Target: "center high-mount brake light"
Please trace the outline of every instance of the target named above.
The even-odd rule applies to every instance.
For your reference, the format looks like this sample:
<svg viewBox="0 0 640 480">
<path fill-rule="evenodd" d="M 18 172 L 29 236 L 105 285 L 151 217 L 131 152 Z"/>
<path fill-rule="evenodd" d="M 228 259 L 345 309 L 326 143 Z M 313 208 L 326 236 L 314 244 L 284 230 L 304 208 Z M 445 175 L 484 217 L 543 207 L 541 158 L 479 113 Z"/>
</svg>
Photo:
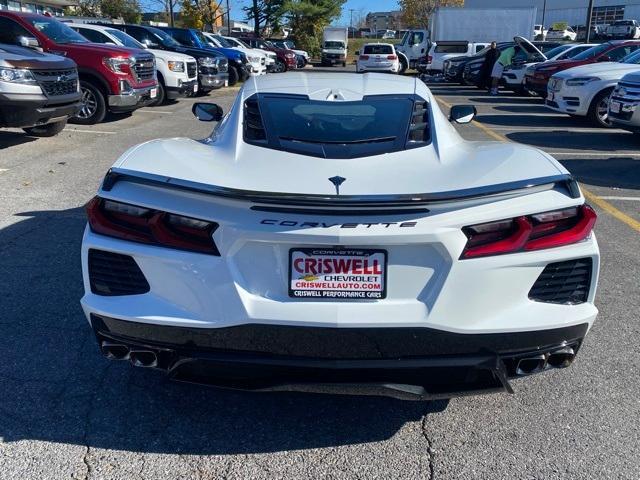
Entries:
<svg viewBox="0 0 640 480">
<path fill-rule="evenodd" d="M 219 252 L 213 240 L 213 234 L 218 226 L 216 223 L 114 201 L 95 197 L 86 206 L 89 225 L 92 231 L 104 235 L 130 241 L 210 254 L 218 256 Z"/>
<path fill-rule="evenodd" d="M 464 227 L 463 230 L 468 240 L 460 259 L 467 259 L 526 251 L 538 250 L 572 244 L 584 240 L 590 235 L 597 218 L 595 211 L 587 205 L 486 223 Z"/>
</svg>

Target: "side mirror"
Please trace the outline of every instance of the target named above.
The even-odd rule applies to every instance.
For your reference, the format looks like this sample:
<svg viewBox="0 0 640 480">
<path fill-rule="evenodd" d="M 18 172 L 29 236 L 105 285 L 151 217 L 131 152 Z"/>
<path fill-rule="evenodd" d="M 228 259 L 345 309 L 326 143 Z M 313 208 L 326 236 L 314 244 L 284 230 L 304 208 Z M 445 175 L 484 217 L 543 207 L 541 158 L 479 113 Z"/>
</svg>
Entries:
<svg viewBox="0 0 640 480">
<path fill-rule="evenodd" d="M 464 124 L 469 123 L 473 120 L 477 113 L 476 107 L 472 105 L 455 105 L 451 107 L 449 118 L 450 121 L 453 121 L 459 124 Z"/>
<path fill-rule="evenodd" d="M 141 43 L 147 47 L 148 48 L 153 48 L 158 46 L 159 45 L 153 42 L 150 39 L 146 38 L 148 39 L 144 39 Z"/>
<path fill-rule="evenodd" d="M 223 119 L 224 113 L 223 109 L 217 104 L 209 103 L 197 102 L 192 107 L 192 112 L 195 117 L 201 121 L 208 122 L 219 121 Z"/>
<path fill-rule="evenodd" d="M 36 38 L 32 37 L 21 36 L 20 38 L 19 36 L 19 44 L 24 47 L 31 48 L 38 48 L 41 46 Z"/>
</svg>

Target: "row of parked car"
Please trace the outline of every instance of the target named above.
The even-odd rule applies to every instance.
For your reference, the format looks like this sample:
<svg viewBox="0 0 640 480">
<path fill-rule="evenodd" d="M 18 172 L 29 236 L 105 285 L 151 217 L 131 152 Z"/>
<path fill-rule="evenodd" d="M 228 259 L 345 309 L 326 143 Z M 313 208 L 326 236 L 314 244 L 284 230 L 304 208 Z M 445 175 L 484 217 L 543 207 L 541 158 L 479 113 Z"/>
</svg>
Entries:
<svg viewBox="0 0 640 480">
<path fill-rule="evenodd" d="M 74 123 L 89 125 L 103 121 L 107 113 L 130 112 L 143 106 L 157 105 L 185 96 L 203 95 L 215 89 L 233 85 L 252 76 L 304 67 L 309 60 L 306 52 L 292 49 L 289 41 L 228 37 L 186 28 L 162 28 L 139 25 L 73 23 L 73 18 L 57 18 L 29 13 L 0 11 L 0 127 L 22 128 L 31 135 L 51 136 L 60 132 L 69 120 Z"/>
<path fill-rule="evenodd" d="M 594 40 L 631 39 L 636 39 L 640 38 L 640 24 L 637 20 L 631 19 L 623 19 L 614 21 L 610 24 L 596 24 L 591 26 L 590 38 Z M 582 40 L 586 39 L 586 28 L 584 25 L 566 26 L 546 29 L 543 25 L 538 24 L 534 26 L 534 39 L 551 41 L 554 40 L 567 40 L 571 41 Z"/>
<path fill-rule="evenodd" d="M 640 40 L 615 40 L 597 44 L 584 44 L 544 42 L 531 42 L 517 36 L 513 42 L 501 42 L 496 45 L 500 52 L 515 45 L 520 46 L 520 52 L 515 58 L 512 66 L 505 68 L 501 83 L 504 88 L 523 95 L 536 95 L 544 98 L 546 106 L 552 110 L 573 116 L 586 118 L 595 125 L 602 127 L 616 126 L 632 131 L 640 131 L 640 109 L 636 115 L 640 100 Z M 482 77 L 483 67 L 489 46 L 472 55 L 453 57 L 444 61 L 442 75 L 449 82 L 486 87 L 486 79 Z"/>
</svg>

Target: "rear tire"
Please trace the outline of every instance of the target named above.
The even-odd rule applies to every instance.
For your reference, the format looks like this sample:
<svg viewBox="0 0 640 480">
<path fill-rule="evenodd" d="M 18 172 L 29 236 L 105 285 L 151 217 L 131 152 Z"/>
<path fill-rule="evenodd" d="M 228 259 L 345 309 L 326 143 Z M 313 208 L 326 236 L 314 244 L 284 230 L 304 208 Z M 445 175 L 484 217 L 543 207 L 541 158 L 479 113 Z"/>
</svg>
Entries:
<svg viewBox="0 0 640 480">
<path fill-rule="evenodd" d="M 277 73 L 283 73 L 287 71 L 287 67 L 284 61 L 280 59 L 279 58 L 276 62 L 276 66 L 274 72 Z"/>
<path fill-rule="evenodd" d="M 76 115 L 69 120 L 72 123 L 84 125 L 91 125 L 99 123 L 103 121 L 107 112 L 105 96 L 95 85 L 90 82 L 84 80 L 80 80 L 80 87 L 82 94 L 82 108 Z"/>
<path fill-rule="evenodd" d="M 238 83 L 239 78 L 239 74 L 235 66 L 229 66 L 228 71 L 229 78 L 228 79 L 228 84 L 229 86 L 233 86 Z"/>
<path fill-rule="evenodd" d="M 40 137 L 52 137 L 56 135 L 62 131 L 65 127 L 67 123 L 67 119 L 60 121 L 43 125 L 25 128 L 22 129 L 29 135 Z"/>
<path fill-rule="evenodd" d="M 403 56 L 400 56 L 400 68 L 398 74 L 403 74 L 408 70 L 408 66 L 407 61 Z"/>
<path fill-rule="evenodd" d="M 612 124 L 608 119 L 608 108 L 609 98 L 614 88 L 610 88 L 604 90 L 596 95 L 592 101 L 587 116 L 594 125 L 604 128 L 612 128 Z"/>
</svg>

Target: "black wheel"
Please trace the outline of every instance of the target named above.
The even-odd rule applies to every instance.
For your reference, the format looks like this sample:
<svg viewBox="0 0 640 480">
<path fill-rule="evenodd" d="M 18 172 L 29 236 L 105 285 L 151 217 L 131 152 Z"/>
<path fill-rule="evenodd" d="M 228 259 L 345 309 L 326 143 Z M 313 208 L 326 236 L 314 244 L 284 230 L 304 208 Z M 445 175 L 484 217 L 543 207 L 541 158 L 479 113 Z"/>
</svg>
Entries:
<svg viewBox="0 0 640 480">
<path fill-rule="evenodd" d="M 158 80 L 158 84 L 156 98 L 153 102 L 148 105 L 150 106 L 158 106 L 163 105 L 166 101 L 166 89 L 164 85 L 163 80 L 159 78 Z"/>
<path fill-rule="evenodd" d="M 282 73 L 286 72 L 287 68 L 287 67 L 284 61 L 280 59 L 277 59 L 274 72 L 277 73 Z"/>
<path fill-rule="evenodd" d="M 104 119 L 107 109 L 104 95 L 98 88 L 91 83 L 83 80 L 80 80 L 80 87 L 82 95 L 82 108 L 76 115 L 69 120 L 72 123 L 87 125 L 91 125 L 99 123 Z"/>
<path fill-rule="evenodd" d="M 60 121 L 44 125 L 25 128 L 23 129 L 28 135 L 42 137 L 51 137 L 56 135 L 62 131 L 67 123 L 67 119 Z"/>
<path fill-rule="evenodd" d="M 398 72 L 400 74 L 404 74 L 408 69 L 408 65 L 406 59 L 402 56 L 400 56 L 400 68 Z"/>
<path fill-rule="evenodd" d="M 592 123 L 598 126 L 611 129 L 612 125 L 608 117 L 608 111 L 609 99 L 613 90 L 612 88 L 599 92 L 592 101 L 587 116 Z"/>
<path fill-rule="evenodd" d="M 239 78 L 239 74 L 237 68 L 233 66 L 229 66 L 228 71 L 229 78 L 228 79 L 228 84 L 229 86 L 233 86 L 238 82 Z"/>
</svg>

